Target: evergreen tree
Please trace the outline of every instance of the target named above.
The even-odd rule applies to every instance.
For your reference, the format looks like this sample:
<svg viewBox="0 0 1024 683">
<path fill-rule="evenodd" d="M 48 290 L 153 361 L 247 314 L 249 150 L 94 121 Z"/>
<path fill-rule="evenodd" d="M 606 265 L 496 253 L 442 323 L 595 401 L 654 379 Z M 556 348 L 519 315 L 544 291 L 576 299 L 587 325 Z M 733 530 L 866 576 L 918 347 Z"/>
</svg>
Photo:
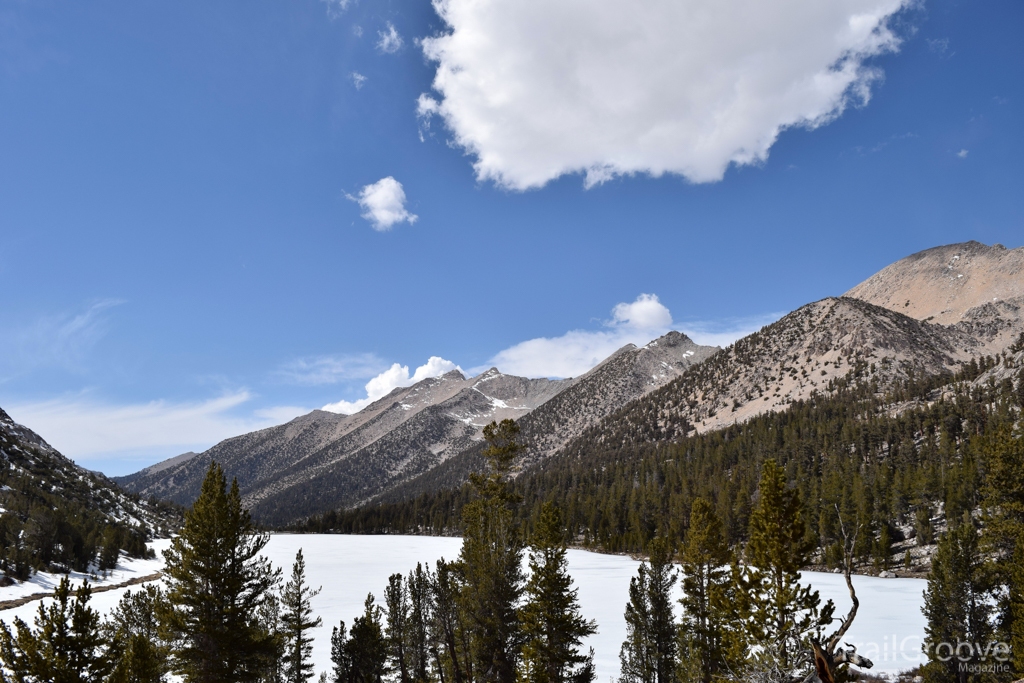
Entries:
<svg viewBox="0 0 1024 683">
<path fill-rule="evenodd" d="M 401 574 L 396 572 L 389 577 L 389 583 L 385 590 L 385 603 L 387 607 L 387 624 L 386 633 L 391 671 L 397 674 L 397 683 L 411 683 L 409 655 L 407 645 L 410 615 L 410 608 L 408 592 Z"/>
<path fill-rule="evenodd" d="M 588 656 L 579 652 L 582 638 L 597 632 L 596 622 L 585 620 L 580 613 L 577 590 L 572 588 L 572 580 L 568 573 L 563 523 L 559 509 L 551 502 L 543 505 L 534 535 L 529 559 L 530 577 L 526 587 L 527 601 L 520 614 L 526 641 L 523 652 L 523 680 L 532 683 L 590 683 L 594 680 L 593 649 Z"/>
<path fill-rule="evenodd" d="M 623 643 L 620 651 L 621 677 L 625 683 L 670 683 L 674 682 L 676 665 L 677 627 L 672 607 L 671 592 L 677 578 L 671 563 L 671 547 L 665 539 L 656 538 L 650 544 L 649 562 L 642 562 L 638 570 L 638 575 L 631 580 L 629 591 L 630 599 L 626 607 L 627 639 Z"/>
<path fill-rule="evenodd" d="M 137 591 L 127 591 L 113 611 L 106 628 L 111 646 L 109 651 L 116 667 L 110 677 L 110 683 L 159 683 L 166 680 L 168 649 L 159 632 L 158 615 L 166 611 L 166 597 L 159 587 L 149 584 Z"/>
<path fill-rule="evenodd" d="M 333 666 L 330 678 L 333 683 L 349 683 L 352 679 L 352 663 L 349 650 L 346 646 L 348 641 L 346 626 L 343 620 L 338 625 L 332 629 L 331 642 L 331 659 Z"/>
<path fill-rule="evenodd" d="M 1024 468 L 1024 439 L 1009 426 L 1005 426 L 983 442 L 982 448 L 988 453 L 986 479 L 983 487 L 985 518 L 985 526 L 982 539 L 985 551 L 993 557 L 993 581 L 1003 589 L 997 592 L 999 615 L 1000 637 L 1010 643 L 1014 656 L 1014 665 L 1017 673 L 1024 673 L 1024 481 L 1020 478 Z"/>
<path fill-rule="evenodd" d="M 746 549 L 746 570 L 742 579 L 741 590 L 749 596 L 749 605 L 745 620 L 745 635 L 751 645 L 759 646 L 756 668 L 762 671 L 775 671 L 787 676 L 801 663 L 802 655 L 810 650 L 809 637 L 820 636 L 820 631 L 831 622 L 834 607 L 830 600 L 822 609 L 818 592 L 800 584 L 800 568 L 808 563 L 813 544 L 808 541 L 799 493 L 787 487 L 785 473 L 772 459 L 764 461 L 759 487 L 759 498 L 750 518 L 749 542 Z"/>
<path fill-rule="evenodd" d="M 524 546 L 515 517 L 514 506 L 518 499 L 511 493 L 508 478 L 513 462 L 522 449 L 516 440 L 520 427 L 507 418 L 499 424 L 492 422 L 483 429 L 488 446 L 483 453 L 490 469 L 486 475 L 475 474 L 470 478 L 478 497 L 463 509 L 463 543 L 459 560 L 459 568 L 464 582 L 459 602 L 468 617 L 474 680 L 489 683 L 514 683 L 523 637 L 517 611 L 524 583 L 522 564 Z"/>
<path fill-rule="evenodd" d="M 926 627 L 928 664 L 924 669 L 927 679 L 936 683 L 955 680 L 959 683 L 983 680 L 979 674 L 970 674 L 963 664 L 979 664 L 977 654 L 968 662 L 962 661 L 957 649 L 961 643 L 987 644 L 991 636 L 989 596 L 986 585 L 982 558 L 979 548 L 977 530 L 966 514 L 964 520 L 940 538 L 936 555 L 929 574 L 923 610 L 928 622 Z"/>
<path fill-rule="evenodd" d="M 418 562 L 416 569 L 410 572 L 407 581 L 410 608 L 407 631 L 407 638 L 410 662 L 410 674 L 414 683 L 427 683 L 431 680 L 430 671 L 431 654 L 430 629 L 434 610 L 431 578 L 429 572 Z"/>
<path fill-rule="evenodd" d="M 211 463 L 197 500 L 186 514 L 184 526 L 165 553 L 169 608 L 163 620 L 164 631 L 172 644 L 172 668 L 189 683 L 228 683 L 258 679 L 267 668 L 276 666 L 277 638 L 260 620 L 259 613 L 280 578 L 280 572 L 272 569 L 268 560 L 260 554 L 270 537 L 257 532 L 247 511 L 242 508 L 237 481 L 228 490 L 223 470 L 215 463 Z"/>
<path fill-rule="evenodd" d="M 58 585 L 51 602 L 39 605 L 33 629 L 19 618 L 15 618 L 13 635 L 6 623 L 0 622 L 0 660 L 11 678 L 0 669 L 0 681 L 17 683 L 102 683 L 114 667 L 107 651 L 107 642 L 102 630 L 99 614 L 88 605 L 92 593 L 87 582 L 75 590 L 73 601 L 70 580 L 65 576 Z"/>
<path fill-rule="evenodd" d="M 373 595 L 369 593 L 364 604 L 364 614 L 354 619 L 348 640 L 344 643 L 345 659 L 349 666 L 349 677 L 345 683 L 381 683 L 384 679 L 388 650 L 383 624 L 383 610 L 375 604 Z"/>
<path fill-rule="evenodd" d="M 729 621 L 727 594 L 730 578 L 728 567 L 731 557 L 720 520 L 711 505 L 704 498 L 697 497 L 691 507 L 689 528 L 681 555 L 681 566 L 683 597 L 680 601 L 683 609 L 680 631 L 681 660 L 685 671 L 697 673 L 693 680 L 708 683 L 721 669 L 725 660 L 725 646 L 723 642 L 723 633 Z M 681 679 L 688 683 L 690 677 L 681 675 Z"/>
<path fill-rule="evenodd" d="M 436 569 L 431 584 L 434 612 L 431 622 L 431 641 L 439 676 L 442 682 L 465 683 L 473 679 L 473 668 L 470 653 L 469 633 L 460 603 L 463 582 L 458 569 L 458 563 L 437 560 Z"/>
<path fill-rule="evenodd" d="M 314 590 L 305 584 L 305 564 L 301 547 L 296 555 L 291 578 L 282 591 L 281 602 L 280 628 L 284 639 L 283 669 L 285 683 L 304 683 L 314 676 L 311 659 L 313 638 L 306 632 L 322 624 L 320 617 L 314 619 L 310 600 L 320 592 L 320 587 Z"/>
</svg>

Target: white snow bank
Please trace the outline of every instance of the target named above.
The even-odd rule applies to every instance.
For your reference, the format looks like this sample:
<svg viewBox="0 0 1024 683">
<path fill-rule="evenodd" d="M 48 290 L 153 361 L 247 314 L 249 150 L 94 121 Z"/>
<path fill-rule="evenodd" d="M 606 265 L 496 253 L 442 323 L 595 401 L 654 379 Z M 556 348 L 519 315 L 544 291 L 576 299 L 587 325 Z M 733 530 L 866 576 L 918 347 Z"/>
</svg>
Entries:
<svg viewBox="0 0 1024 683">
<path fill-rule="evenodd" d="M 266 549 L 267 557 L 288 576 L 298 548 L 303 548 L 309 585 L 323 589 L 312 601 L 313 610 L 324 622 L 315 632 L 313 659 L 317 672 L 330 670 L 330 632 L 342 619 L 350 627 L 354 617 L 361 615 L 366 594 L 372 592 L 380 605 L 389 574 L 398 572 L 406 575 L 420 561 L 433 567 L 438 558 L 456 559 L 462 539 L 408 536 L 281 535 L 273 535 Z M 875 661 L 875 673 L 892 672 L 913 667 L 920 663 L 925 621 L 921 611 L 925 581 L 914 579 L 884 579 L 857 576 L 853 578 L 861 605 L 856 621 L 844 641 L 857 645 L 860 653 Z M 628 585 L 640 563 L 627 557 L 572 550 L 567 555 L 585 618 L 597 620 L 599 632 L 585 641 L 585 646 L 594 647 L 598 682 L 619 676 L 618 652 L 625 635 L 623 613 L 628 597 Z M 807 572 L 804 578 L 822 592 L 822 599 L 835 600 L 838 614 L 845 615 L 851 605 L 842 575 Z M 91 604 L 100 611 L 110 611 L 129 587 L 94 595 Z M 30 623 L 40 603 L 35 601 L 21 607 L 0 612 L 0 618 L 10 623 L 16 615 Z M 144 575 L 157 570 L 150 565 L 135 574 Z"/>
<path fill-rule="evenodd" d="M 24 582 L 18 582 L 11 586 L 0 588 L 0 601 L 9 601 L 39 593 L 52 593 L 66 575 L 70 579 L 73 587 L 79 587 L 86 578 L 92 587 L 114 585 L 152 574 L 161 570 L 163 566 L 162 551 L 170 545 L 170 539 L 159 539 L 149 543 L 148 547 L 154 549 L 157 555 L 156 559 L 143 559 L 131 558 L 122 553 L 116 567 L 105 575 L 98 573 L 71 572 L 67 574 L 43 572 L 38 572 Z M 0 618 L 5 618 L 8 612 L 0 610 Z"/>
</svg>

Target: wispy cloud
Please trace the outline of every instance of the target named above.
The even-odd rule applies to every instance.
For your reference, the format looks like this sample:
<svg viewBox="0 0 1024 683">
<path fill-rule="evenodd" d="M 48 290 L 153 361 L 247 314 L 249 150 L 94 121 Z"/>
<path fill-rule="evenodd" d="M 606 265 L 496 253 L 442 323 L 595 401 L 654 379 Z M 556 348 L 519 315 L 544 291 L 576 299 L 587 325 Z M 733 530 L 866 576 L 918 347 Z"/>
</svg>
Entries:
<svg viewBox="0 0 1024 683">
<path fill-rule="evenodd" d="M 672 315 L 654 294 L 641 294 L 633 303 L 619 303 L 612 310 L 612 318 L 603 324 L 604 330 L 573 330 L 557 337 L 531 339 L 514 345 L 495 354 L 488 363 L 504 373 L 530 377 L 571 377 L 583 374 L 623 346 L 630 343 L 642 345 L 672 329 Z M 486 365 L 473 371 L 485 369 Z"/>
<path fill-rule="evenodd" d="M 723 347 L 781 317 L 781 312 L 750 317 L 710 321 L 674 322 L 670 310 L 653 294 L 642 294 L 632 303 L 620 303 L 613 308 L 611 318 L 603 323 L 603 329 L 591 330 L 572 330 L 560 336 L 551 338 L 541 337 L 518 343 L 495 354 L 486 365 L 471 369 L 477 373 L 492 365 L 505 373 L 530 377 L 576 377 L 588 371 L 620 348 L 631 343 L 640 347 L 674 329 L 682 332 L 699 344 Z"/>
<path fill-rule="evenodd" d="M 143 403 L 119 404 L 100 400 L 87 394 L 72 395 L 45 401 L 4 406 L 12 418 L 40 434 L 58 450 L 86 466 L 90 460 L 109 460 L 113 455 L 120 454 L 129 457 L 147 453 L 160 453 L 166 456 L 189 450 L 201 451 L 224 439 L 284 422 L 309 410 L 298 407 L 279 407 L 267 408 L 248 414 L 239 414 L 238 409 L 253 398 L 249 391 L 239 390 L 201 401 L 181 402 L 158 400 Z"/>
<path fill-rule="evenodd" d="M 323 406 L 322 410 L 344 414 L 352 414 L 358 412 L 375 401 L 387 395 L 396 388 L 410 386 L 425 379 L 438 376 L 454 370 L 462 371 L 457 365 L 450 361 L 437 356 L 431 356 L 426 363 L 416 368 L 414 372 L 410 373 L 409 367 L 394 363 L 390 368 L 374 377 L 365 385 L 366 397 L 355 401 L 349 401 L 343 400 Z"/>
<path fill-rule="evenodd" d="M 393 54 L 399 51 L 403 47 L 404 41 L 392 23 L 388 22 L 385 30 L 378 32 L 378 37 L 377 48 L 382 52 L 388 54 Z"/>
<path fill-rule="evenodd" d="M 693 321 L 677 323 L 676 328 L 688 336 L 698 344 L 725 347 L 739 339 L 757 331 L 763 327 L 779 320 L 786 312 L 775 312 L 758 315 L 709 321 Z"/>
<path fill-rule="evenodd" d="M 362 88 L 366 81 L 368 80 L 366 76 L 357 72 L 353 71 L 350 76 L 353 82 L 354 87 L 358 90 Z"/>
<path fill-rule="evenodd" d="M 327 14 L 331 19 L 335 19 L 341 16 L 352 3 L 352 0 L 322 0 L 327 7 Z"/>
<path fill-rule="evenodd" d="M 294 359 L 281 366 L 274 374 L 276 378 L 290 384 L 313 386 L 336 384 L 347 381 L 369 378 L 381 372 L 387 363 L 371 352 L 363 354 L 310 356 Z"/>
<path fill-rule="evenodd" d="M 125 302 L 119 299 L 103 299 L 92 303 L 77 312 L 44 315 L 25 325 L 0 331 L 0 379 L 42 367 L 58 367 L 68 370 L 79 371 L 86 356 L 107 332 L 109 310 Z"/>
</svg>

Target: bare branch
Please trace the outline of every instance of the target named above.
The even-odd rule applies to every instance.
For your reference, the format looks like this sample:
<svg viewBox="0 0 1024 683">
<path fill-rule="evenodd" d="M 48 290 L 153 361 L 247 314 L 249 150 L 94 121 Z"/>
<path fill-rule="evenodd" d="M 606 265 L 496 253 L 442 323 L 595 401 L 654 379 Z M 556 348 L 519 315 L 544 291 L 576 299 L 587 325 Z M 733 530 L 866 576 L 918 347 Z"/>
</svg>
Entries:
<svg viewBox="0 0 1024 683">
<path fill-rule="evenodd" d="M 840 528 L 843 538 L 844 564 L 844 576 L 852 602 L 852 606 L 846 618 L 841 620 L 841 626 L 827 641 L 826 651 L 831 654 L 836 652 L 837 647 L 855 619 L 859 606 L 859 602 L 852 581 L 853 558 L 854 554 L 856 539 L 860 531 L 861 525 L 859 521 L 851 539 L 847 531 L 842 515 L 837 504 L 836 508 L 839 520 Z"/>
</svg>

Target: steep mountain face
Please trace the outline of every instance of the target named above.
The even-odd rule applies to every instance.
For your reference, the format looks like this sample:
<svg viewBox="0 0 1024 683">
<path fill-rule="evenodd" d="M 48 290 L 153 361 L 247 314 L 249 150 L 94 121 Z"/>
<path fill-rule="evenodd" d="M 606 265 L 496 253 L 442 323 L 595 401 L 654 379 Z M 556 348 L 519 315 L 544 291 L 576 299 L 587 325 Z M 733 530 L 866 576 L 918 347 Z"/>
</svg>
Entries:
<svg viewBox="0 0 1024 683">
<path fill-rule="evenodd" d="M 919 320 L 955 327 L 976 337 L 984 347 L 978 351 L 989 354 L 1005 350 L 1024 329 L 1024 247 L 1009 250 L 1000 245 L 989 246 L 973 241 L 933 248 L 909 256 L 887 267 L 847 292 L 844 296 L 857 298 L 904 314 Z"/>
<path fill-rule="evenodd" d="M 641 348 L 629 344 L 580 378 L 563 380 L 529 379 L 505 375 L 493 369 L 471 379 L 456 371 L 395 391 L 356 414 L 346 416 L 317 411 L 280 426 L 226 440 L 197 456 L 166 461 L 118 481 L 130 490 L 187 504 L 194 500 L 210 461 L 216 459 L 230 476 L 237 477 L 246 504 L 258 520 L 278 525 L 331 508 L 354 506 L 393 491 L 404 483 L 435 471 L 465 473 L 474 456 L 460 456 L 451 467 L 445 467 L 457 454 L 477 454 L 483 426 L 494 420 L 519 419 L 533 459 L 542 458 L 558 449 L 594 422 L 681 374 L 685 369 L 712 355 L 718 348 L 699 346 L 675 331 Z"/>
<path fill-rule="evenodd" d="M 804 306 L 762 330 L 744 338 L 684 374 L 597 425 L 586 438 L 608 443 L 638 443 L 678 438 L 692 432 L 703 433 L 743 421 L 762 413 L 784 410 L 795 401 L 809 397 L 815 392 L 828 392 L 834 381 L 852 374 L 886 387 L 896 379 L 951 371 L 976 354 L 983 344 L 958 328 L 925 323 L 893 311 L 852 298 L 829 298 Z"/>
<path fill-rule="evenodd" d="M 180 522 L 180 510 L 124 493 L 103 476 L 82 468 L 61 454 L 36 433 L 17 423 L 4 411 L 0 409 L 0 546 L 6 550 L 0 558 L 0 567 L 6 575 L 24 579 L 32 570 L 48 568 L 85 570 L 95 560 L 101 546 L 114 544 L 120 548 L 142 553 L 145 549 L 144 542 L 152 536 L 169 534 Z"/>
<path fill-rule="evenodd" d="M 718 347 L 697 345 L 684 334 L 673 331 L 641 347 L 627 345 L 585 374 L 550 401 L 520 420 L 521 438 L 527 449 L 525 461 L 532 462 L 550 456 L 589 427 L 632 401 L 657 389 L 683 374 L 688 369 L 720 351 Z"/>
</svg>

